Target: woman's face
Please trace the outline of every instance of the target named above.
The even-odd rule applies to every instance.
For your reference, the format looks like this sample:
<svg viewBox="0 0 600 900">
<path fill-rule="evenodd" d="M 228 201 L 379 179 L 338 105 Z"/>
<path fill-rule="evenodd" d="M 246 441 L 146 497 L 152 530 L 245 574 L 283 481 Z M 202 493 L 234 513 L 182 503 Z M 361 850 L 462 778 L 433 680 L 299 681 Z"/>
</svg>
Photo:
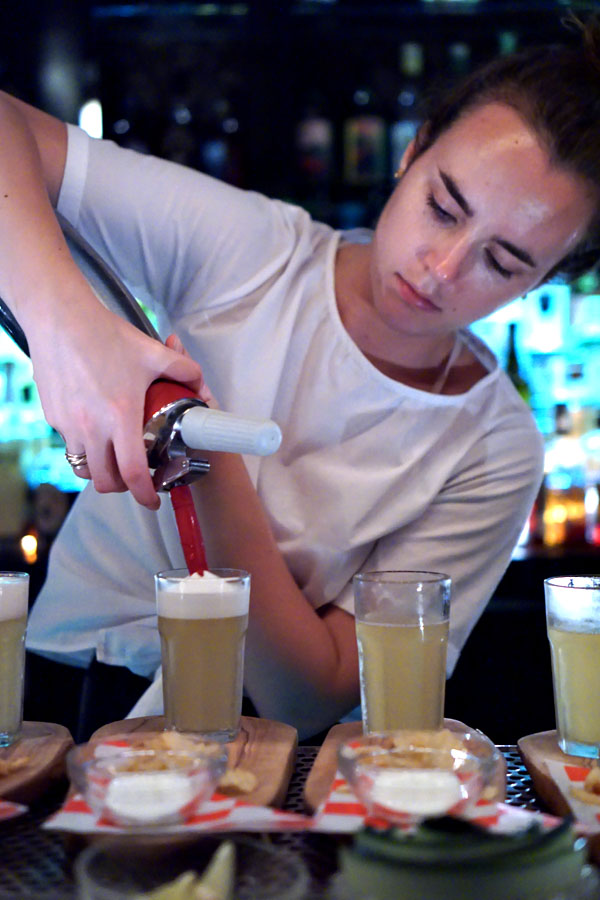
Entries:
<svg viewBox="0 0 600 900">
<path fill-rule="evenodd" d="M 561 169 L 553 168 L 535 134 L 512 108 L 493 102 L 466 114 L 409 165 L 381 215 L 372 244 L 371 267 L 372 302 L 380 316 L 393 330 L 415 335 L 441 334 L 473 322 L 535 287 L 555 264 L 582 239 L 594 210 L 594 199 L 584 182 Z"/>
</svg>

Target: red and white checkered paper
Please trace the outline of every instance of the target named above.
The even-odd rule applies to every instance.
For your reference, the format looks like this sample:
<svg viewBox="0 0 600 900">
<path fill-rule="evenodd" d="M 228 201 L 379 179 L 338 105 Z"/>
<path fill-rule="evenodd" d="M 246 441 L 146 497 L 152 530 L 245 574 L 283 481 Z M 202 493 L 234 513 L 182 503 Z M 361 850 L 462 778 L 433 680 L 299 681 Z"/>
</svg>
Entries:
<svg viewBox="0 0 600 900">
<path fill-rule="evenodd" d="M 270 807 L 254 806 L 241 800 L 223 796 L 217 793 L 183 824 L 160 828 L 161 833 L 248 831 L 312 831 L 324 833 L 353 833 L 369 821 L 365 807 L 359 802 L 342 777 L 337 773 L 328 795 L 313 816 L 291 813 Z M 525 829 L 535 817 L 549 827 L 556 823 L 557 819 L 506 805 L 482 801 L 464 810 L 463 815 L 494 831 L 506 833 Z M 66 801 L 63 807 L 46 822 L 44 827 L 55 830 L 83 833 L 123 833 L 129 830 L 116 826 L 93 813 L 81 795 L 75 795 Z"/>
<path fill-rule="evenodd" d="M 376 820 L 368 818 L 366 809 L 358 800 L 339 772 L 333 782 L 328 796 L 316 812 L 311 825 L 312 831 L 335 833 L 354 833 L 366 823 L 376 824 Z M 554 817 L 537 813 L 500 803 L 482 800 L 463 808 L 460 816 L 498 833 L 510 833 L 525 829 L 535 818 L 548 828 L 560 821 Z M 407 822 L 406 828 L 413 827 Z"/>
<path fill-rule="evenodd" d="M 5 800 L 0 799 L 0 821 L 2 821 L 19 816 L 28 811 L 28 807 L 24 805 Z"/>
<path fill-rule="evenodd" d="M 160 826 L 161 833 L 233 831 L 312 831 L 328 833 L 354 833 L 369 820 L 366 808 L 360 803 L 339 772 L 337 772 L 327 796 L 313 816 L 292 813 L 269 807 L 252 805 L 239 798 L 227 797 L 217 792 L 181 825 Z M 93 812 L 81 795 L 77 794 L 67 799 L 62 808 L 46 821 L 44 828 L 79 833 L 127 833 L 130 829 L 116 825 Z M 492 830 L 504 833 L 524 829 L 535 817 L 550 827 L 557 819 L 503 804 L 481 801 L 463 809 L 462 816 Z M 107 739 L 94 748 L 96 757 L 104 757 L 117 753 L 129 744 L 126 740 Z"/>
<path fill-rule="evenodd" d="M 271 831 L 304 830 L 309 827 L 310 819 L 305 816 L 287 812 L 268 807 L 251 805 L 244 801 L 215 792 L 209 801 L 205 802 L 181 824 L 160 827 L 160 833 L 173 834 L 192 831 L 196 832 L 219 831 Z M 47 820 L 44 827 L 51 829 L 80 833 L 126 833 L 132 830 L 116 824 L 93 812 L 81 794 L 75 794 L 67 799 L 61 809 Z M 130 746 L 129 740 L 122 739 L 107 739 L 97 744 L 94 749 L 94 757 L 107 758 Z"/>
<path fill-rule="evenodd" d="M 548 760 L 546 764 L 550 775 L 570 807 L 578 823 L 584 827 L 587 833 L 600 833 L 600 805 L 587 804 L 575 798 L 570 791 L 572 787 L 583 789 L 585 777 L 590 773 L 589 767 L 571 764 L 557 760 Z"/>
<path fill-rule="evenodd" d="M 191 832 L 248 831 L 300 831 L 310 829 L 310 818 L 305 816 L 268 807 L 250 805 L 240 800 L 215 793 L 211 799 L 200 806 L 196 813 L 190 816 L 184 824 L 159 827 L 161 833 L 173 834 Z M 52 816 L 44 823 L 44 827 L 50 829 L 78 833 L 114 834 L 131 832 L 128 828 L 117 826 L 94 813 L 79 793 L 69 798 L 60 810 Z"/>
</svg>

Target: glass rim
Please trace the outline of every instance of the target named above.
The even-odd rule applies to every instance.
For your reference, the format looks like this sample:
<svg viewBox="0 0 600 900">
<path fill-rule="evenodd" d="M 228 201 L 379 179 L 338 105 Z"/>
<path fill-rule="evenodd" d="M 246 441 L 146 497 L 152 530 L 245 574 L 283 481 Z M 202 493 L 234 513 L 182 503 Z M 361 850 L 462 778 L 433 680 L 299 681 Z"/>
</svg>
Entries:
<svg viewBox="0 0 600 900">
<path fill-rule="evenodd" d="M 30 577 L 29 573 L 21 571 L 0 571 L 0 580 L 3 578 L 8 579 L 12 579 L 19 580 L 24 578 L 29 579 Z"/>
<path fill-rule="evenodd" d="M 93 867 L 96 862 L 114 854 L 115 858 L 127 861 L 131 854 L 136 862 L 154 857 L 148 855 L 150 845 L 147 835 L 128 834 L 126 842 L 117 834 L 100 836 L 95 840 L 90 842 L 76 857 L 73 863 L 76 887 L 80 889 L 96 888 L 98 879 Z M 280 859 L 285 866 L 293 883 L 278 886 L 279 896 L 284 900 L 300 900 L 305 896 L 309 886 L 310 878 L 306 863 L 302 857 L 290 854 L 283 845 L 275 845 L 259 840 L 260 834 L 238 832 L 224 835 L 233 842 L 236 848 L 240 847 L 249 854 L 256 854 L 270 863 L 276 864 Z M 205 838 L 204 846 L 209 848 L 211 853 L 204 865 L 209 864 L 212 854 L 224 837 L 222 832 L 207 832 L 201 836 Z M 173 853 L 167 853 L 163 858 L 168 861 L 170 855 L 177 855 L 179 851 L 186 853 L 186 845 L 174 843 L 172 847 Z M 113 893 L 116 900 L 118 887 L 108 884 L 104 889 Z M 193 843 L 187 843 L 187 851 L 192 852 Z M 262 885 L 258 885 L 259 892 Z"/>
<path fill-rule="evenodd" d="M 571 576 L 552 576 L 544 579 L 544 586 L 560 588 L 567 588 L 573 590 L 596 590 L 600 591 L 600 575 L 575 575 Z"/>
<path fill-rule="evenodd" d="M 246 570 L 229 567 L 210 567 L 207 571 L 218 576 L 223 581 L 241 581 L 250 578 L 250 573 Z M 178 581 L 191 577 L 188 569 L 184 567 L 157 572 L 154 576 L 155 580 Z"/>
<path fill-rule="evenodd" d="M 356 573 L 353 577 L 353 581 L 362 582 L 377 582 L 386 580 L 392 583 L 402 584 L 421 582 L 432 584 L 447 582 L 451 582 L 451 576 L 446 574 L 429 570 L 369 570 Z"/>
</svg>

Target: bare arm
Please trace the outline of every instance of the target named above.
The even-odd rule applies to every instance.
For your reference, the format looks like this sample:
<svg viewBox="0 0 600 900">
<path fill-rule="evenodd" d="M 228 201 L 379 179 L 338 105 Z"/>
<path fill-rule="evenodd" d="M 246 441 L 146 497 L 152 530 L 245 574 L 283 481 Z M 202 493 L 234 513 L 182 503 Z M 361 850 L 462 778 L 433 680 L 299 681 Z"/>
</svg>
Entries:
<svg viewBox="0 0 600 900">
<path fill-rule="evenodd" d="M 161 376 L 186 383 L 196 391 L 202 388 L 201 368 L 194 361 L 149 338 L 102 306 L 72 259 L 53 212 L 64 173 L 67 146 L 66 127 L 62 122 L 5 94 L 0 96 L 0 294 L 20 323 L 28 339 L 36 381 L 47 420 L 62 434 L 71 453 L 86 452 L 95 487 L 102 492 L 130 489 L 138 501 L 154 509 L 159 502 L 151 482 L 142 441 L 144 394 L 152 381 Z"/>
<path fill-rule="evenodd" d="M 72 261 L 54 217 L 50 200 L 56 202 L 64 167 L 67 140 L 63 124 L 14 101 L 0 98 L 0 128 L 11 140 L 0 142 L 0 176 L 5 216 L 0 218 L 0 292 L 19 320 L 29 339 L 36 378 L 48 420 L 62 433 L 71 452 L 86 451 L 95 485 L 100 491 L 130 488 L 136 497 L 152 507 L 155 501 L 141 442 L 142 406 L 147 385 L 161 374 L 201 386 L 200 368 L 187 357 L 149 339 L 101 307 Z M 293 722 L 303 734 L 312 734 L 329 725 L 358 701 L 357 653 L 353 617 L 331 606 L 323 615 L 316 612 L 298 589 L 276 544 L 259 499 L 240 457 L 222 453 L 213 455 L 211 476 L 197 486 L 195 492 L 211 564 L 244 567 L 252 573 L 252 607 L 247 646 L 247 686 L 260 714 Z"/>
<path fill-rule="evenodd" d="M 359 702 L 358 665 L 354 617 L 339 608 L 329 605 L 322 614 L 314 610 L 296 584 L 277 546 L 261 504 L 241 458 L 230 454 L 212 454 L 210 475 L 193 486 L 194 498 L 202 526 L 210 565 L 242 567 L 252 574 L 250 619 L 246 648 L 245 685 L 260 715 L 287 721 L 297 727 L 302 736 L 309 736 L 329 726 Z"/>
</svg>

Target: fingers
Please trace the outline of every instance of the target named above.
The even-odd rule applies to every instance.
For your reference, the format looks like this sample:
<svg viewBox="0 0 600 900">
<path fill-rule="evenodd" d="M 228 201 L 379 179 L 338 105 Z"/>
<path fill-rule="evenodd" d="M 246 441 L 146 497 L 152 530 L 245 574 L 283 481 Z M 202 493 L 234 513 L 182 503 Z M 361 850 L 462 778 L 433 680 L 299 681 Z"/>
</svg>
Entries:
<svg viewBox="0 0 600 900">
<path fill-rule="evenodd" d="M 80 450 L 77 454 L 67 450 L 65 454 L 75 473 L 79 478 L 92 480 L 95 488 L 99 493 L 122 492 L 130 490 L 137 502 L 152 510 L 159 509 L 160 501 L 153 484 L 146 456 L 145 447 L 141 438 L 141 423 L 142 415 L 134 416 L 137 427 L 130 421 L 124 420 L 119 424 L 115 424 L 113 433 L 108 432 L 99 434 L 89 428 L 85 440 L 87 451 Z M 72 439 L 67 445 L 69 447 L 78 446 Z"/>
<path fill-rule="evenodd" d="M 180 354 L 191 358 L 187 352 L 182 342 L 178 336 L 174 332 L 167 337 L 165 342 L 166 346 Z"/>
<path fill-rule="evenodd" d="M 168 348 L 175 351 L 184 358 L 193 362 L 196 372 L 193 374 L 191 379 L 187 379 L 183 369 L 177 378 L 175 374 L 169 374 L 169 377 L 186 385 L 197 394 L 200 399 L 209 406 L 216 407 L 217 405 L 212 393 L 205 382 L 200 367 L 191 358 L 180 339 L 177 335 L 173 333 L 167 337 L 165 343 Z M 173 372 L 176 368 L 178 363 L 173 363 Z M 200 374 L 198 376 L 198 370 L 200 370 Z"/>
<path fill-rule="evenodd" d="M 71 466 L 75 475 L 83 479 L 89 479 L 91 477 L 86 454 L 84 449 L 76 453 L 71 453 L 67 448 L 65 451 L 65 456 L 68 462 Z"/>
<path fill-rule="evenodd" d="M 146 455 L 145 444 L 138 438 L 133 440 L 130 433 L 129 423 L 124 427 L 116 427 L 113 434 L 113 444 L 108 455 L 104 461 L 105 470 L 111 473 L 115 482 L 118 478 L 123 485 L 123 489 L 128 489 L 139 503 L 151 510 L 157 510 L 160 505 L 160 499 L 154 487 Z M 141 422 L 142 416 L 137 420 Z"/>
<path fill-rule="evenodd" d="M 180 339 L 173 335 L 165 345 L 149 338 L 126 323 L 110 318 L 110 335 L 100 328 L 105 320 L 101 317 L 96 322 L 98 334 L 88 335 L 77 344 L 77 354 L 70 348 L 47 359 L 48 343 L 38 346 L 34 369 L 40 377 L 40 395 L 48 421 L 64 435 L 74 472 L 79 478 L 91 480 L 99 493 L 130 491 L 137 501 L 151 510 L 161 506 L 149 470 L 143 438 L 143 404 L 148 386 L 157 379 L 166 378 L 186 385 L 207 403 L 212 399 L 203 379 L 201 367 L 187 354 Z M 58 354 L 60 366 L 55 358 Z"/>
<path fill-rule="evenodd" d="M 163 370 L 164 376 L 169 379 L 185 384 L 195 390 L 203 383 L 202 371 L 200 367 L 187 353 L 179 341 L 182 350 L 176 350 L 176 355 L 171 356 L 169 360 L 164 363 Z M 170 350 L 177 349 L 167 345 Z"/>
</svg>

